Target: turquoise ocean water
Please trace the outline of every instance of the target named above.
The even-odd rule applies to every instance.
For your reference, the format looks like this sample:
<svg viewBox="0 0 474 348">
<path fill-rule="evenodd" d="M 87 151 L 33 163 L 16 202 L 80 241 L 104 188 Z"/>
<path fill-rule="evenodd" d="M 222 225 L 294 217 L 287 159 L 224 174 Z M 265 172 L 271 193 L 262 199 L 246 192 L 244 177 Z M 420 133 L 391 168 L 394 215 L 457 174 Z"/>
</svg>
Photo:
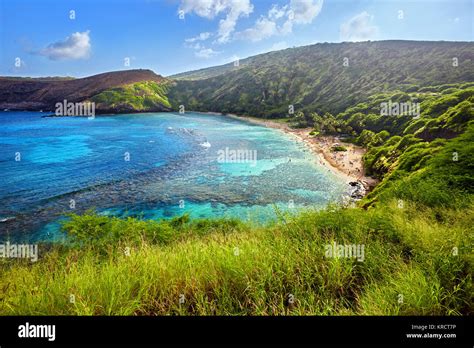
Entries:
<svg viewBox="0 0 474 348">
<path fill-rule="evenodd" d="M 302 143 L 278 130 L 262 127 L 229 117 L 194 113 L 160 113 L 101 116 L 94 119 L 82 118 L 48 118 L 37 112 L 0 112 L 0 203 L 0 240 L 54 240 L 62 237 L 58 223 L 68 212 L 80 213 L 92 208 L 102 214 L 120 216 L 134 216 L 146 219 L 161 219 L 189 213 L 191 217 L 237 217 L 259 223 L 275 219 L 277 210 L 295 212 L 303 208 L 322 208 L 330 202 L 337 202 L 348 189 L 345 182 L 322 166 L 317 165 L 314 157 Z M 252 157 L 242 157 L 236 161 L 229 156 L 223 160 L 221 155 L 226 149 L 256 156 L 256 160 Z"/>
</svg>

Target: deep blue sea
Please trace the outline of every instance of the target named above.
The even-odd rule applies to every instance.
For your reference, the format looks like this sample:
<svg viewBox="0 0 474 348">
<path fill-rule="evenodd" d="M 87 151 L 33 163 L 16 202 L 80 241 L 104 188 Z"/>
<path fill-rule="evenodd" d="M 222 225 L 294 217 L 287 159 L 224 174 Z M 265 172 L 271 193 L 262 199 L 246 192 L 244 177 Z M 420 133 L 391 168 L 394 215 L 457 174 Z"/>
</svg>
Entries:
<svg viewBox="0 0 474 348">
<path fill-rule="evenodd" d="M 0 240 L 57 240 L 63 237 L 59 227 L 64 215 L 72 212 L 80 213 L 92 208 L 101 214 L 120 216 L 134 216 L 146 219 L 161 219 L 189 213 L 191 217 L 238 217 L 257 223 L 265 222 L 276 218 L 278 210 L 291 213 L 303 208 L 321 208 L 331 202 L 338 202 L 348 189 L 346 183 L 323 166 L 317 165 L 315 157 L 303 143 L 280 131 L 256 125 L 229 117 L 194 113 L 157 113 L 108 116 L 99 116 L 94 119 L 45 117 L 40 112 L 0 112 Z M 220 157 L 226 148 L 256 155 L 256 161 Z"/>
</svg>

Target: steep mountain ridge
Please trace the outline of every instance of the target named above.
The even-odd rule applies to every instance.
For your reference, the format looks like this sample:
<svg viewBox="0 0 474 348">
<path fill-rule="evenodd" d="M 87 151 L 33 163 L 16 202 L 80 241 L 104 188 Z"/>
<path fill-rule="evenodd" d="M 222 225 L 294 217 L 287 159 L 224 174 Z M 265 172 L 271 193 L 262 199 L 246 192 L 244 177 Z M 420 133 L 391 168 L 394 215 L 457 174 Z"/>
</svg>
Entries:
<svg viewBox="0 0 474 348">
<path fill-rule="evenodd" d="M 323 43 L 267 53 L 245 59 L 239 62 L 238 66 L 228 65 L 195 71 L 177 75 L 176 86 L 170 90 L 169 98 L 175 108 L 182 104 L 189 110 L 210 111 L 227 113 L 248 114 L 261 117 L 281 117 L 288 114 L 289 105 L 293 105 L 295 110 L 305 110 L 336 113 L 344 111 L 347 107 L 359 103 L 372 94 L 398 89 L 407 90 L 419 87 L 451 83 L 474 82 L 474 42 L 381 41 L 375 42 L 341 43 Z"/>
<path fill-rule="evenodd" d="M 84 101 L 107 90 L 145 81 L 151 81 L 159 84 L 166 83 L 166 79 L 150 70 L 138 69 L 139 70 L 117 71 L 104 73 L 84 78 L 63 80 L 55 79 L 51 80 L 43 79 L 23 79 L 4 77 L 0 77 L 0 109 L 6 109 L 37 110 L 41 109 L 53 111 L 56 103 L 65 100 L 75 103 Z"/>
<path fill-rule="evenodd" d="M 371 95 L 399 90 L 407 92 L 428 86 L 470 82 L 474 81 L 474 42 L 412 41 L 403 40 L 349 43 L 322 43 L 266 53 L 244 59 L 237 64 L 229 64 L 182 73 L 165 78 L 149 70 L 135 70 L 111 72 L 78 79 L 43 78 L 39 79 L 0 78 L 0 109 L 41 110 L 54 110 L 54 105 L 66 99 L 70 102 L 94 101 L 98 104 L 97 113 L 110 113 L 164 111 L 177 110 L 181 104 L 188 110 L 243 114 L 268 118 L 288 117 L 290 105 L 296 111 L 336 114 L 367 99 Z"/>
</svg>

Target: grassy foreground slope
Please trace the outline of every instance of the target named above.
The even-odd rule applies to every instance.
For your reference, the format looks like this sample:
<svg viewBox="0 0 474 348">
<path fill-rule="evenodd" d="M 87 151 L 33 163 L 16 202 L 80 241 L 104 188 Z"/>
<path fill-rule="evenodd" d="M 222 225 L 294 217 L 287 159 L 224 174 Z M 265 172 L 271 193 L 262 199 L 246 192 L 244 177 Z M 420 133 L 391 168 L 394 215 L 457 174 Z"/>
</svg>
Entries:
<svg viewBox="0 0 474 348">
<path fill-rule="evenodd" d="M 472 261 L 468 227 L 474 222 L 469 211 L 473 206 L 438 209 L 422 208 L 407 201 L 403 210 L 393 201 L 382 207 L 366 211 L 359 209 L 341 209 L 305 213 L 298 217 L 267 228 L 257 229 L 231 221 L 202 221 L 176 226 L 151 222 L 108 220 L 95 216 L 84 216 L 74 223 L 96 234 L 121 234 L 121 242 L 99 246 L 91 244 L 66 250 L 54 249 L 35 265 L 13 264 L 2 266 L 0 313 L 8 314 L 150 315 L 180 314 L 223 315 L 276 315 L 280 314 L 349 315 L 353 314 L 372 315 L 457 315 L 472 312 Z M 361 262 L 351 259 L 325 257 L 324 245 L 334 243 L 361 243 L 365 245 L 365 260 Z M 71 294 L 76 300 L 71 304 Z"/>
<path fill-rule="evenodd" d="M 451 96 L 434 98 L 424 106 L 433 110 L 417 119 L 408 118 L 403 127 L 390 128 L 391 134 L 375 132 L 379 120 L 375 120 L 361 131 L 355 130 L 356 140 L 369 147 L 365 165 L 381 179 L 381 184 L 355 208 L 331 206 L 322 211 L 306 211 L 295 216 L 281 215 L 278 222 L 264 227 L 257 227 L 235 220 L 190 220 L 185 216 L 166 221 L 146 221 L 105 217 L 91 212 L 82 216 L 74 216 L 63 226 L 71 241 L 69 245 L 51 247 L 35 265 L 23 260 L 0 260 L 0 314 L 164 315 L 169 314 L 208 315 L 465 315 L 474 311 L 472 274 L 474 263 L 472 251 L 474 218 L 473 183 L 474 161 L 474 123 L 471 112 L 473 99 L 468 85 L 449 92 L 467 91 L 454 102 Z M 334 243 L 364 246 L 364 258 L 326 257 L 325 248 Z M 371 119 L 369 102 L 336 117 L 346 127 L 354 114 L 362 113 L 362 120 Z M 421 128 L 412 124 L 423 122 Z"/>
</svg>

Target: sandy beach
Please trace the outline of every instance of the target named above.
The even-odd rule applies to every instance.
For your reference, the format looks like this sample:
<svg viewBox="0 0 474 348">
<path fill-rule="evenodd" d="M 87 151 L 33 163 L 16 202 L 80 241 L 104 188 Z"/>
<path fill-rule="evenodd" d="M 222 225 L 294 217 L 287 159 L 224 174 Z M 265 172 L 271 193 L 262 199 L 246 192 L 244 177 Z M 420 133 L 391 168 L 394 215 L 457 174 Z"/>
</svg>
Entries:
<svg viewBox="0 0 474 348">
<path fill-rule="evenodd" d="M 317 154 L 317 160 L 320 165 L 325 166 L 336 174 L 342 177 L 348 182 L 361 182 L 367 190 L 370 190 L 376 185 L 378 181 L 372 177 L 366 176 L 362 158 L 366 151 L 364 148 L 343 141 L 339 138 L 334 136 L 310 136 L 311 128 L 304 128 L 298 129 L 290 128 L 288 124 L 265 119 L 261 119 L 253 117 L 228 114 L 227 116 L 264 126 L 278 129 L 288 134 L 295 136 L 298 140 L 303 142 L 313 153 Z M 333 151 L 332 148 L 337 145 L 344 146 L 348 151 Z"/>
</svg>

